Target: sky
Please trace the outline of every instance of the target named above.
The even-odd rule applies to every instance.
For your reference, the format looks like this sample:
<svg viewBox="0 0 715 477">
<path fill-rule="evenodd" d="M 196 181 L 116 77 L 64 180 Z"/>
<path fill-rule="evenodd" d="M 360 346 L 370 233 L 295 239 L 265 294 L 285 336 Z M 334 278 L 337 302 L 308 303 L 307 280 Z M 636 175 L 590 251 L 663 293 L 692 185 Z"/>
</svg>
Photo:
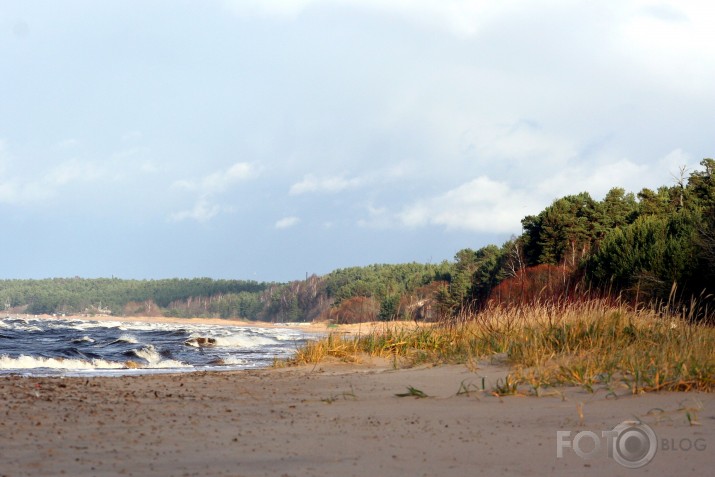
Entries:
<svg viewBox="0 0 715 477">
<path fill-rule="evenodd" d="M 632 191 L 672 184 L 681 166 L 695 171 L 703 158 L 715 156 L 715 1 L 577 0 L 179 0 L 65 1 L 2 0 L 0 12 L 0 278 L 93 277 L 137 278 L 204 277 L 283 282 L 347 267 L 383 263 L 450 261 L 460 249 L 499 244 L 520 233 L 522 217 L 540 212 L 556 198 L 585 191 L 600 200 L 612 186 Z"/>
</svg>

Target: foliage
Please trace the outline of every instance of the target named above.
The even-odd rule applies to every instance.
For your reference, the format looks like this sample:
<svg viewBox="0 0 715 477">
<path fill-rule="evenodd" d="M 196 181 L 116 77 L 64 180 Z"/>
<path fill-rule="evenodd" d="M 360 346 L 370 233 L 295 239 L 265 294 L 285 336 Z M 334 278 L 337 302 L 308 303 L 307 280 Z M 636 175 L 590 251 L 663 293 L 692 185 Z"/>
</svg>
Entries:
<svg viewBox="0 0 715 477">
<path fill-rule="evenodd" d="M 380 310 L 379 304 L 372 298 L 360 296 L 356 296 L 343 301 L 337 306 L 330 309 L 327 318 L 332 322 L 338 324 L 345 324 L 376 321 Z"/>
<path fill-rule="evenodd" d="M 695 214 L 682 211 L 669 216 L 643 216 L 629 226 L 614 230 L 608 234 L 601 244 L 599 251 L 590 260 L 589 266 L 592 277 L 603 282 L 611 281 L 616 289 L 623 290 L 637 289 L 651 298 L 667 300 L 674 283 L 685 287 L 692 277 L 692 271 L 696 270 L 698 261 L 698 248 L 696 244 L 697 228 L 700 218 Z"/>
<path fill-rule="evenodd" d="M 584 192 L 559 198 L 539 213 L 522 219 L 523 233 L 500 246 L 488 245 L 478 249 L 465 248 L 456 253 L 453 261 L 436 264 L 380 264 L 339 269 L 328 274 L 285 283 L 258 283 L 253 281 L 197 279 L 139 280 L 59 278 L 42 280 L 0 280 L 0 295 L 6 310 L 20 309 L 29 313 L 64 313 L 161 314 L 189 317 L 193 316 L 234 317 L 280 322 L 329 319 L 341 322 L 351 321 L 408 319 L 430 321 L 443 317 L 457 317 L 466 311 L 483 309 L 492 301 L 507 303 L 531 303 L 546 299 L 569 297 L 590 290 L 636 297 L 636 301 L 665 303 L 685 306 L 693 296 L 706 297 L 715 292 L 715 159 L 703 159 L 700 169 L 687 174 L 683 167 L 673 186 L 630 193 L 619 187 L 612 188 L 600 202 Z"/>
<path fill-rule="evenodd" d="M 411 327 L 382 325 L 357 336 L 334 335 L 310 342 L 290 361 L 294 364 L 316 363 L 331 357 L 350 362 L 359 362 L 363 354 L 391 359 L 396 365 L 411 366 L 418 363 L 473 363 L 487 357 L 504 356 L 512 368 L 508 377 L 496 383 L 493 392 L 500 394 L 517 394 L 526 386 L 537 395 L 541 388 L 566 384 L 581 386 L 593 393 L 598 387 L 608 391 L 615 385 L 626 386 L 634 393 L 663 390 L 684 391 L 694 390 L 715 391 L 715 328 L 701 324 L 694 324 L 687 316 L 644 309 L 636 311 L 624 304 L 601 300 L 588 300 L 580 302 L 546 301 L 534 304 L 511 306 L 493 305 L 474 313 L 465 313 L 460 320 Z"/>
<path fill-rule="evenodd" d="M 6 309 L 24 308 L 27 313 L 37 314 L 50 313 L 105 313 L 122 314 L 129 303 L 151 303 L 161 308 L 167 308 L 173 303 L 195 297 L 212 297 L 233 293 L 258 293 L 269 285 L 252 281 L 232 280 L 214 280 L 207 278 L 151 280 L 125 280 L 114 278 L 108 279 L 55 278 L 39 280 L 0 280 L 0 299 Z"/>
</svg>

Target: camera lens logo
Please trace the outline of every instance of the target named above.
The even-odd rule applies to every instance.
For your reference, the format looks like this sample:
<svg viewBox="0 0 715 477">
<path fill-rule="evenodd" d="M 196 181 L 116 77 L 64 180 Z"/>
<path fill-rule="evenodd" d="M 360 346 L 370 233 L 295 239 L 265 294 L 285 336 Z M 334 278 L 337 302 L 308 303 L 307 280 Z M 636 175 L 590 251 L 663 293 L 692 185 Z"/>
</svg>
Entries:
<svg viewBox="0 0 715 477">
<path fill-rule="evenodd" d="M 615 427 L 608 437 L 610 438 L 609 454 L 616 462 L 625 467 L 634 469 L 642 467 L 648 464 L 655 456 L 657 449 L 658 440 L 653 430 L 647 425 L 643 423 L 635 421 L 624 421 Z"/>
</svg>

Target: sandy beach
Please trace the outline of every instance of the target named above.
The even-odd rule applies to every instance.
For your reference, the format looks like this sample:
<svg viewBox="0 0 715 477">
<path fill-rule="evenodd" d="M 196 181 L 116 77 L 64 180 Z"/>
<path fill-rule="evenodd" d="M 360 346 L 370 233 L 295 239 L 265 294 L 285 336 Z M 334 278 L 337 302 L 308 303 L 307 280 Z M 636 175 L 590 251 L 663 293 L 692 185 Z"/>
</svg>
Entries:
<svg viewBox="0 0 715 477">
<path fill-rule="evenodd" d="M 327 322 L 276 323 L 263 321 L 253 321 L 234 319 L 212 318 L 186 318 L 159 316 L 122 316 L 100 315 L 63 315 L 61 319 L 74 320 L 108 322 L 147 323 L 164 323 L 194 325 L 212 325 L 246 327 L 279 328 L 286 328 L 297 329 L 312 333 L 339 333 L 354 334 L 365 333 L 375 328 L 384 328 L 385 326 L 406 327 L 410 328 L 418 325 L 413 321 L 370 322 L 351 324 L 331 325 Z M 50 315 L 36 315 L 14 314 L 12 316 L 29 319 L 37 319 L 52 320 L 58 317 Z M 424 324 L 420 326 L 430 326 Z"/>
<path fill-rule="evenodd" d="M 327 329 L 327 323 L 275 323 L 260 321 L 253 321 L 234 319 L 210 318 L 186 318 L 159 316 L 123 316 L 101 315 L 62 315 L 62 319 L 88 321 L 137 323 L 141 322 L 150 323 L 163 323 L 182 324 L 205 325 L 237 326 L 242 327 L 283 327 L 294 328 L 312 331 L 323 331 Z M 58 318 L 52 315 L 21 315 L 12 315 L 24 318 L 31 318 L 51 320 Z"/>
<path fill-rule="evenodd" d="M 481 362 L 476 370 L 456 365 L 395 370 L 386 362 L 370 361 L 357 365 L 337 364 L 251 371 L 89 378 L 32 378 L 9 376 L 0 378 L 0 476 L 84 476 L 107 475 L 159 476 L 338 476 L 393 475 L 446 476 L 485 475 L 704 475 L 712 465 L 712 450 L 715 445 L 715 396 L 701 393 L 658 393 L 634 396 L 624 389 L 611 396 L 602 390 L 592 394 L 576 388 L 559 389 L 545 396 L 495 396 L 488 391 L 509 370 L 499 363 Z M 658 449 L 652 461 L 640 469 L 627 469 L 606 454 L 606 444 L 587 461 L 572 450 L 579 432 L 590 431 L 599 436 L 625 420 L 637 418 L 648 424 L 657 435 Z M 557 459 L 557 431 L 571 431 L 562 445 L 563 457 Z M 423 392 L 427 397 L 400 397 L 410 386 Z M 587 452 L 594 441 L 579 438 L 579 449 Z"/>
</svg>

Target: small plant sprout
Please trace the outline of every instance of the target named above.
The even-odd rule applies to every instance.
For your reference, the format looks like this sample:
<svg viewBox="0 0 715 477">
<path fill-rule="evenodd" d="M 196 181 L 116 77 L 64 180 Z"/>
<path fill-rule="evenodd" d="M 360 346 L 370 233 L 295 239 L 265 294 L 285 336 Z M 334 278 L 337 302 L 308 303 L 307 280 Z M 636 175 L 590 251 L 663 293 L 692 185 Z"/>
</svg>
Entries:
<svg viewBox="0 0 715 477">
<path fill-rule="evenodd" d="M 425 398 L 429 397 L 427 394 L 420 390 L 411 386 L 407 386 L 408 391 L 404 393 L 399 393 L 395 394 L 395 396 L 400 397 L 406 397 Z"/>
</svg>

